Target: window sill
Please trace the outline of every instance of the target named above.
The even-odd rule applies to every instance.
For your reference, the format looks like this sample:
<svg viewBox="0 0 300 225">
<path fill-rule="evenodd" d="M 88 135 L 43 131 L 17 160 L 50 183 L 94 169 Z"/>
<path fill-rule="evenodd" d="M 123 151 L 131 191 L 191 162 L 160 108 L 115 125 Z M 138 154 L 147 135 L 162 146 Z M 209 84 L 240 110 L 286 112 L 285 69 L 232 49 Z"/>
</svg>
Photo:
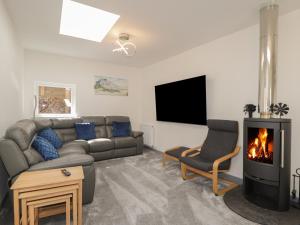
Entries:
<svg viewBox="0 0 300 225">
<path fill-rule="evenodd" d="M 48 118 L 57 118 L 55 119 L 62 118 L 76 118 L 79 116 L 76 114 L 39 114 L 34 116 L 36 117 L 34 118 L 38 119 L 45 118 L 43 119 Z"/>
</svg>

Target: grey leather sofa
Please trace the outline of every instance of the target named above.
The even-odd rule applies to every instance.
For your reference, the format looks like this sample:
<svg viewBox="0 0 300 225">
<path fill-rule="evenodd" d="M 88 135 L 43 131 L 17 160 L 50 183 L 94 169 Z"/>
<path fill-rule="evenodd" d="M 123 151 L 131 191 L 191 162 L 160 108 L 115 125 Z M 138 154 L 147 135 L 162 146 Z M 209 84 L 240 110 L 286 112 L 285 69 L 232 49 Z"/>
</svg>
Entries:
<svg viewBox="0 0 300 225">
<path fill-rule="evenodd" d="M 57 119 L 35 120 L 26 119 L 17 122 L 6 131 L 5 139 L 0 140 L 0 157 L 12 182 L 21 172 L 39 170 L 68 167 L 83 165 L 85 178 L 83 184 L 83 203 L 86 204 L 92 202 L 94 194 L 95 182 L 95 170 L 93 162 L 106 159 L 142 154 L 143 150 L 143 133 L 139 132 L 133 131 L 129 137 L 112 137 L 112 122 L 126 122 L 130 121 L 128 117 L 118 116 L 91 116 L 72 119 Z M 30 146 L 35 135 L 41 130 L 48 127 L 54 129 L 64 144 L 58 151 L 60 156 L 58 159 L 44 161 L 40 154 Z M 87 141 L 83 140 L 77 140 L 75 124 L 79 122 L 95 122 L 96 139 Z"/>
</svg>

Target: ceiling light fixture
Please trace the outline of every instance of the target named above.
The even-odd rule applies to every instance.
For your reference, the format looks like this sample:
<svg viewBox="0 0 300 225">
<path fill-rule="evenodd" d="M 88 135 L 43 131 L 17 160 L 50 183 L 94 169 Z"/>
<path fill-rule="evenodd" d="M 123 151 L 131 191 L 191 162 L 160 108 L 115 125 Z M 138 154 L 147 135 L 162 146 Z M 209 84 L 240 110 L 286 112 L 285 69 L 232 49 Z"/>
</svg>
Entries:
<svg viewBox="0 0 300 225">
<path fill-rule="evenodd" d="M 126 56 L 131 56 L 135 55 L 136 51 L 136 45 L 133 43 L 129 41 L 130 37 L 129 34 L 123 33 L 121 33 L 115 43 L 117 47 L 112 50 L 114 53 L 118 53 L 122 54 Z"/>
<path fill-rule="evenodd" d="M 63 0 L 61 17 L 60 30 L 60 34 L 75 37 L 84 39 L 92 41 L 101 42 L 119 18 L 120 16 L 103 10 L 86 5 L 70 0 Z"/>
</svg>

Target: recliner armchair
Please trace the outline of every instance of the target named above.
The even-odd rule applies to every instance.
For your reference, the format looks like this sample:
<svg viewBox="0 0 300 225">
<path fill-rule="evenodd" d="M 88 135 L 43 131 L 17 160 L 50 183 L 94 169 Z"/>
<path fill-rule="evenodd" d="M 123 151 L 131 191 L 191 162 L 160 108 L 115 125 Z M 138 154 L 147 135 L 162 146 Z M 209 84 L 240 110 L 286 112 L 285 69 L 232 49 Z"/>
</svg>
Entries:
<svg viewBox="0 0 300 225">
<path fill-rule="evenodd" d="M 241 148 L 236 146 L 238 138 L 238 121 L 218 120 L 208 120 L 208 126 L 209 130 L 206 139 L 201 147 L 192 148 L 187 150 L 182 153 L 180 159 L 182 176 L 184 180 L 193 178 L 196 175 L 200 175 L 213 180 L 213 192 L 217 195 L 222 195 L 228 191 L 238 186 L 236 183 L 223 179 L 219 178 L 218 175 L 219 173 L 228 171 L 230 167 L 231 158 L 237 155 Z M 220 179 L 229 186 L 220 190 L 218 186 Z M 191 176 L 187 175 L 188 172 L 192 172 L 194 174 Z M 195 150 L 199 152 L 195 153 Z"/>
</svg>

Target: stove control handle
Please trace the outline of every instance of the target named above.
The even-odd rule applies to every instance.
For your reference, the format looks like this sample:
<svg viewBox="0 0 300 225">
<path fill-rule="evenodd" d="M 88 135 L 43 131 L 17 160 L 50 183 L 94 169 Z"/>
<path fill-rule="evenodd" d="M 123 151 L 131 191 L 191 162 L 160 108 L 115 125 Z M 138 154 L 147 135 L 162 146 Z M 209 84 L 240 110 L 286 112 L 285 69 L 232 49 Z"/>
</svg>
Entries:
<svg viewBox="0 0 300 225">
<path fill-rule="evenodd" d="M 285 144 L 285 130 L 281 130 L 281 168 L 284 168 L 284 154 L 285 148 L 284 150 Z"/>
</svg>

